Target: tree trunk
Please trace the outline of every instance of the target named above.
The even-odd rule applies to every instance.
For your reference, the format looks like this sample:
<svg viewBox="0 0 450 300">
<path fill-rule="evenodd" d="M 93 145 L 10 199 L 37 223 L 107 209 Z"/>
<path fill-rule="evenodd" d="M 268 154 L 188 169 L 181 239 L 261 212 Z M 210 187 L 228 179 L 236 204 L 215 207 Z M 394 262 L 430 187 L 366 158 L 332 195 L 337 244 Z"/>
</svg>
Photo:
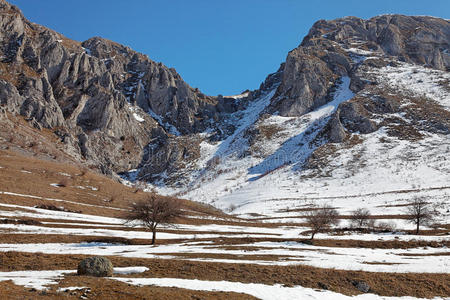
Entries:
<svg viewBox="0 0 450 300">
<path fill-rule="evenodd" d="M 313 240 L 316 232 L 312 232 L 311 239 L 312 240 Z"/>
<path fill-rule="evenodd" d="M 420 234 L 419 233 L 419 222 L 417 222 L 416 226 L 417 224 L 416 231 L 416 235 Z"/>
<path fill-rule="evenodd" d="M 155 245 L 156 235 L 156 229 L 153 229 L 152 232 L 152 240 L 151 245 Z"/>
</svg>

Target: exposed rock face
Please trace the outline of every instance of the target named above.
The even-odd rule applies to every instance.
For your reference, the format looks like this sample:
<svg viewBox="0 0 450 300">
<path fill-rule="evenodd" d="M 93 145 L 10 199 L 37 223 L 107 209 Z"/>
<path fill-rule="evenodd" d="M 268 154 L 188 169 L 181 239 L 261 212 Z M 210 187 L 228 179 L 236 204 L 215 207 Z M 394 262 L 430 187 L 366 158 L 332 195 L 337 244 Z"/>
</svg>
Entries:
<svg viewBox="0 0 450 300">
<path fill-rule="evenodd" d="M 156 174 L 172 174 L 177 172 L 190 172 L 186 167 L 200 156 L 200 140 L 197 139 L 191 136 L 173 137 L 165 138 L 163 137 L 158 139 L 146 148 L 146 152 L 142 161 L 141 168 L 137 178 L 152 182 L 159 179 L 159 177 L 151 177 Z M 183 184 L 182 180 L 182 176 L 177 176 L 176 180 L 172 183 L 170 179 L 165 183 L 179 185 Z"/>
<path fill-rule="evenodd" d="M 448 70 L 450 66 L 450 58 L 445 49 L 449 49 L 450 31 L 450 26 L 447 20 L 437 18 L 420 16 L 386 15 L 381 15 L 368 20 L 364 20 L 354 17 L 348 17 L 331 21 L 320 20 L 314 24 L 308 35 L 302 42 L 302 46 L 308 46 L 315 43 L 315 40 L 325 38 L 332 41 L 349 46 L 364 43 L 368 50 L 377 51 L 389 56 L 397 57 L 401 60 L 412 63 L 427 65 L 440 70 Z"/>
<path fill-rule="evenodd" d="M 139 166 L 143 157 L 145 148 L 155 137 L 168 137 L 168 133 L 176 133 L 187 134 L 204 130 L 218 115 L 224 105 L 218 106 L 216 98 L 207 96 L 185 83 L 175 71 L 151 60 L 146 56 L 111 41 L 96 37 L 81 43 L 70 40 L 51 30 L 27 21 L 18 8 L 0 0 L 0 54 L 2 58 L 0 65 L 0 103 L 10 112 L 23 115 L 39 126 L 52 129 L 58 128 L 57 134 L 68 146 L 69 152 L 78 159 L 98 167 L 105 172 L 122 172 Z"/>
<path fill-rule="evenodd" d="M 138 106 L 146 112 L 150 110 L 157 115 L 162 116 L 163 121 L 173 125 L 183 134 L 203 130 L 206 124 L 201 122 L 194 115 L 206 113 L 211 118 L 216 112 L 216 106 L 217 102 L 215 98 L 206 96 L 183 81 L 179 74 L 174 69 L 170 69 L 159 63 L 153 62 L 147 56 L 134 52 L 129 48 L 101 38 L 96 37 L 83 42 L 82 46 L 86 48 L 91 55 L 105 62 L 108 75 L 104 79 L 107 83 L 119 88 L 129 102 Z"/>
<path fill-rule="evenodd" d="M 333 72 L 330 65 L 319 57 L 319 53 L 316 53 L 317 49 L 300 47 L 290 52 L 286 60 L 281 84 L 277 91 L 272 103 L 271 112 L 277 112 L 283 116 L 298 116 L 308 112 L 313 108 L 324 104 L 330 100 L 329 93 L 334 84 L 335 80 L 339 78 L 339 74 Z M 345 64 L 351 66 L 344 55 L 340 56 Z M 346 76 L 346 69 L 340 71 Z"/>
<path fill-rule="evenodd" d="M 109 277 L 113 275 L 113 266 L 110 260 L 104 257 L 97 256 L 88 258 L 81 261 L 78 266 L 77 273 L 79 275 L 85 275 L 99 277 Z"/>
<path fill-rule="evenodd" d="M 330 142 L 335 143 L 339 143 L 343 142 L 348 135 L 345 129 L 340 120 L 340 111 L 337 111 L 331 120 L 329 124 L 329 138 Z"/>
<path fill-rule="evenodd" d="M 348 50 L 356 47 L 378 53 L 382 56 L 391 57 L 401 61 L 423 65 L 442 70 L 450 70 L 450 55 L 448 51 L 450 47 L 450 24 L 446 20 L 430 17 L 411 17 L 399 15 L 384 15 L 365 20 L 354 17 L 350 17 L 329 21 L 321 20 L 315 23 L 298 48 L 291 51 L 288 55 L 283 70 L 282 82 L 273 100 L 271 111 L 276 112 L 283 116 L 299 116 L 330 101 L 329 95 L 336 79 L 342 76 L 352 77 L 352 88 L 359 91 L 364 85 L 354 73 L 358 55 Z M 373 60 L 371 64 L 384 64 L 379 60 Z"/>
<path fill-rule="evenodd" d="M 279 133 L 283 128 L 272 127 L 252 128 L 264 116 L 269 117 L 274 115 L 299 117 L 331 101 L 343 77 L 350 77 L 350 89 L 358 96 L 340 105 L 322 124 L 315 124 L 308 130 L 309 134 L 320 127 L 321 134 L 314 140 L 319 144 L 327 142 L 342 143 L 353 134 L 368 134 L 390 124 L 416 127 L 408 132 L 407 138 L 417 138 L 422 130 L 443 134 L 450 132 L 448 113 L 440 109 L 431 110 L 418 99 L 415 105 L 426 109 L 412 110 L 400 99 L 377 90 L 378 80 L 370 75 L 371 70 L 406 62 L 441 70 L 450 70 L 450 21 L 431 17 L 410 17 L 398 15 L 379 16 L 368 20 L 351 17 L 329 21 L 321 20 L 315 23 L 300 45 L 289 53 L 277 72 L 270 74 L 257 91 L 250 91 L 239 97 L 209 97 L 185 83 L 177 72 L 127 47 L 99 37 L 95 37 L 81 43 L 69 39 L 45 27 L 29 22 L 16 7 L 0 0 L 0 117 L 9 113 L 21 115 L 35 128 L 49 128 L 64 144 L 64 150 L 73 160 L 93 166 L 108 174 L 125 172 L 136 168 L 138 178 L 152 182 L 163 179 L 168 183 L 180 185 L 186 183 L 173 175 L 189 178 L 191 170 L 199 171 L 195 163 L 202 158 L 202 142 L 216 143 L 231 137 L 226 146 L 243 137 L 242 148 L 234 152 L 243 157 L 250 155 L 252 142 L 262 142 Z M 255 108 L 249 113 L 251 121 L 241 120 L 247 107 Z M 402 118 L 389 115 L 403 113 L 411 120 L 407 125 Z M 393 126 L 386 126 L 395 134 L 402 136 L 402 132 Z M 247 128 L 238 128 L 243 124 L 248 124 Z M 431 120 L 425 124 L 423 118 Z"/>
</svg>

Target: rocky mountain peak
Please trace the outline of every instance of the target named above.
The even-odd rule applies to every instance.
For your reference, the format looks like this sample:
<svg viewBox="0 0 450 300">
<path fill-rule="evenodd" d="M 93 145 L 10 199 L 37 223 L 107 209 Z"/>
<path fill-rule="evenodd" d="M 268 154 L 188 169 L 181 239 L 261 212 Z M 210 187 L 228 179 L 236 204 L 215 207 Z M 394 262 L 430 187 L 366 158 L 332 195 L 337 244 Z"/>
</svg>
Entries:
<svg viewBox="0 0 450 300">
<path fill-rule="evenodd" d="M 417 64 L 440 70 L 450 70 L 450 56 L 448 52 L 450 37 L 450 21 L 432 17 L 412 17 L 400 15 L 383 15 L 366 20 L 355 17 L 348 17 L 329 21 L 323 20 L 317 21 L 297 48 L 289 52 L 283 71 L 283 79 L 274 99 L 271 111 L 286 116 L 301 115 L 329 101 L 329 96 L 338 77 L 349 76 L 353 79 L 352 88 L 358 90 L 358 79 L 353 77 L 360 62 L 356 59 L 362 53 L 376 53 L 378 57 L 390 57 L 402 62 Z"/>
<path fill-rule="evenodd" d="M 314 45 L 317 41 L 323 38 L 348 46 L 353 46 L 364 43 L 364 47 L 368 50 L 377 51 L 381 52 L 386 55 L 398 57 L 402 61 L 429 66 L 441 70 L 448 70 L 450 66 L 449 57 L 444 50 L 449 48 L 450 30 L 449 21 L 438 18 L 422 16 L 386 15 L 382 15 L 365 20 L 355 17 L 348 17 L 329 21 L 321 20 L 316 22 L 300 45 L 305 47 Z"/>
<path fill-rule="evenodd" d="M 149 141 L 158 137 L 199 132 L 205 130 L 221 112 L 221 106 L 215 97 L 210 97 L 189 86 L 175 70 L 150 60 L 147 56 L 134 51 L 128 47 L 99 37 L 95 37 L 81 43 L 67 38 L 58 33 L 39 25 L 34 24 L 25 19 L 20 10 L 4 1 L 0 5 L 1 73 L 1 103 L 12 113 L 22 115 L 40 126 L 51 129 L 58 128 L 58 134 L 62 136 L 71 154 L 105 170 L 117 172 L 124 171 L 138 166 Z"/>
<path fill-rule="evenodd" d="M 448 112 L 440 103 L 448 98 L 448 84 L 450 29 L 449 21 L 431 17 L 413 17 L 398 15 L 384 15 L 365 20 L 354 17 L 317 21 L 297 48 L 290 51 L 278 70 L 267 77 L 258 90 L 245 92 L 241 95 L 211 97 L 188 85 L 175 70 L 127 47 L 100 37 L 94 37 L 83 42 L 73 41 L 56 32 L 28 21 L 16 7 L 0 0 L 0 102 L 2 113 L 23 116 L 32 127 L 49 129 L 64 145 L 64 151 L 76 161 L 89 165 L 109 174 L 123 173 L 130 179 L 145 181 L 156 186 L 181 187 L 180 193 L 193 193 L 205 184 L 229 173 L 242 186 L 284 168 L 297 171 L 319 166 L 334 153 L 331 149 L 359 145 L 369 135 L 383 129 L 389 136 L 410 141 L 419 140 L 428 134 L 446 135 L 450 128 Z M 406 83 L 415 80 L 411 85 L 428 91 L 420 97 Z"/>
</svg>

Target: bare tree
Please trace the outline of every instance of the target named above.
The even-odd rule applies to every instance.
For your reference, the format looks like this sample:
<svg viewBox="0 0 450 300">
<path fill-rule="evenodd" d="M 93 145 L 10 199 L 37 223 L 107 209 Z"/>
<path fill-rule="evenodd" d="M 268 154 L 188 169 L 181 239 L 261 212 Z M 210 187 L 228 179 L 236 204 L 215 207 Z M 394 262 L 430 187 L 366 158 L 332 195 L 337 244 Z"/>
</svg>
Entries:
<svg viewBox="0 0 450 300">
<path fill-rule="evenodd" d="M 320 206 L 314 205 L 311 210 L 306 213 L 307 225 L 311 227 L 311 240 L 313 240 L 316 233 L 321 232 L 329 228 L 334 225 L 338 225 L 340 221 L 338 218 L 338 214 L 337 210 L 326 204 Z"/>
<path fill-rule="evenodd" d="M 419 234 L 419 230 L 421 225 L 426 225 L 430 223 L 436 214 L 436 210 L 432 209 L 431 205 L 421 198 L 415 197 L 408 204 L 405 211 L 407 215 L 407 220 L 411 223 L 416 224 L 416 234 Z"/>
<path fill-rule="evenodd" d="M 359 208 L 351 212 L 351 223 L 354 227 L 361 228 L 368 227 L 369 223 L 369 219 L 370 215 L 371 215 L 369 210 L 365 208 Z"/>
<path fill-rule="evenodd" d="M 156 237 L 157 226 L 161 224 L 169 224 L 174 221 L 177 217 L 181 217 L 183 214 L 179 199 L 158 197 L 151 195 L 145 199 L 132 204 L 130 211 L 125 215 L 126 223 L 128 223 L 136 221 L 142 224 L 152 232 L 152 245 L 155 245 Z"/>
</svg>

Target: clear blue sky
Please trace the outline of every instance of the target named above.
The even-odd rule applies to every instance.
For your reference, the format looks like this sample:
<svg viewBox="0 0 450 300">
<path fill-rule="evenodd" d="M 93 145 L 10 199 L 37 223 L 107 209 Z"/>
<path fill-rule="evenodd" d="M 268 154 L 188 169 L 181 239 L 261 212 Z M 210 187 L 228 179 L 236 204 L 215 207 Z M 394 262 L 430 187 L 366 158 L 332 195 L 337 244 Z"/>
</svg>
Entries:
<svg viewBox="0 0 450 300">
<path fill-rule="evenodd" d="M 280 63 L 284 61 L 288 52 L 299 44 L 313 23 L 320 19 L 332 19 L 350 15 L 365 18 L 387 13 L 399 13 L 409 15 L 431 15 L 450 19 L 450 0 L 374 0 L 370 1 L 356 0 L 323 0 L 319 1 L 283 0 L 137 0 L 120 1 L 116 0 L 9 0 L 22 10 L 27 18 L 34 22 L 51 28 L 72 39 L 83 41 L 93 36 L 101 36 L 129 46 L 135 50 L 147 54 L 151 59 L 162 62 L 169 67 L 174 67 L 191 86 L 200 88 L 204 92 L 211 95 L 222 94 L 226 95 L 238 93 L 246 89 L 256 89 L 268 74 L 277 70 Z"/>
</svg>

